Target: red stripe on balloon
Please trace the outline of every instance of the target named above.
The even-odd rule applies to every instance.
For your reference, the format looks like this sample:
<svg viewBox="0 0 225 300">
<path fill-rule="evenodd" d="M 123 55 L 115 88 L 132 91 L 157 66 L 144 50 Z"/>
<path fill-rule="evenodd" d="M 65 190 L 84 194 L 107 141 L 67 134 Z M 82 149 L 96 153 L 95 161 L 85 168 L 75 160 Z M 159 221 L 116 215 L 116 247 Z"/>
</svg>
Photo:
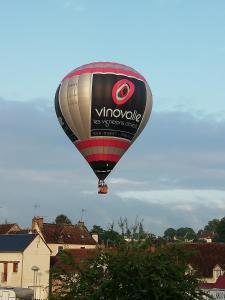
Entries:
<svg viewBox="0 0 225 300">
<path fill-rule="evenodd" d="M 98 138 L 100 139 L 90 139 L 82 141 L 77 141 L 75 144 L 79 151 L 80 150 L 91 147 L 106 146 L 112 147 L 125 149 L 125 150 L 129 148 L 131 142 L 119 140 L 113 139 L 104 139 Z"/>
<path fill-rule="evenodd" d="M 97 61 L 99 62 L 94 62 L 86 64 L 83 65 L 76 69 L 82 69 L 86 67 L 86 68 L 91 66 L 94 67 L 95 64 L 96 66 L 100 64 L 109 65 L 124 67 L 128 68 L 127 67 L 126 65 L 115 62 L 105 61 Z"/>
<path fill-rule="evenodd" d="M 120 156 L 116 154 L 90 154 L 92 155 L 88 155 L 84 158 L 89 162 L 98 161 L 107 161 L 118 162 L 121 157 L 122 156 Z"/>
<path fill-rule="evenodd" d="M 62 81 L 62 83 L 65 79 L 70 78 L 76 75 L 79 75 L 87 73 L 110 73 L 126 75 L 134 77 L 141 80 L 146 81 L 144 77 L 140 74 L 133 71 L 123 69 L 106 67 L 107 68 L 101 67 L 94 67 L 90 68 L 86 68 L 84 69 L 75 70 L 64 77 Z"/>
</svg>

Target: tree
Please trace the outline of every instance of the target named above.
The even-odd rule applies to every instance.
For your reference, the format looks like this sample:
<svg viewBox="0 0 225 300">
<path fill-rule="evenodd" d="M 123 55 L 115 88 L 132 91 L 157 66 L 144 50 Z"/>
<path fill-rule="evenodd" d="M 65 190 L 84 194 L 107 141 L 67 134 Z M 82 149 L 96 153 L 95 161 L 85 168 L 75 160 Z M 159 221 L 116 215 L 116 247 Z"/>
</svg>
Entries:
<svg viewBox="0 0 225 300">
<path fill-rule="evenodd" d="M 223 217 L 220 221 L 216 228 L 216 241 L 221 242 L 225 242 L 225 217 Z"/>
<path fill-rule="evenodd" d="M 205 233 L 203 229 L 199 229 L 201 230 L 198 230 L 197 234 L 197 238 L 201 238 L 204 234 Z"/>
<path fill-rule="evenodd" d="M 94 225 L 90 232 L 93 233 L 97 233 L 98 235 L 100 245 L 102 243 L 104 243 L 105 247 L 111 247 L 120 243 L 123 241 L 124 241 L 123 236 L 118 233 L 118 232 L 114 230 L 114 223 L 110 224 L 107 230 L 105 230 L 100 226 Z"/>
<path fill-rule="evenodd" d="M 91 234 L 96 233 L 94 234 L 98 234 L 99 240 L 102 240 L 103 234 L 104 236 L 104 231 L 105 231 L 102 227 L 97 225 L 93 225 L 93 227 L 90 231 Z"/>
<path fill-rule="evenodd" d="M 191 240 L 196 238 L 196 234 L 192 228 L 184 227 L 180 227 L 182 228 L 177 229 L 176 233 L 178 238 L 187 239 L 187 240 Z"/>
<path fill-rule="evenodd" d="M 58 215 L 55 219 L 55 224 L 72 224 L 71 220 L 65 215 L 63 214 Z"/>
<path fill-rule="evenodd" d="M 141 222 L 139 223 L 138 232 L 138 239 L 142 239 L 146 238 L 146 232 L 144 230 L 143 223 Z"/>
<path fill-rule="evenodd" d="M 128 238 L 132 240 L 138 240 L 143 239 L 147 237 L 147 233 L 144 231 L 143 220 L 139 221 L 137 216 L 134 223 L 132 226 L 129 226 L 128 219 L 125 217 L 120 217 L 118 224 L 120 228 L 122 236 L 126 238 Z"/>
<path fill-rule="evenodd" d="M 164 233 L 164 237 L 169 240 L 173 240 L 175 238 L 176 234 L 176 230 L 173 228 L 170 228 L 166 229 Z"/>
<path fill-rule="evenodd" d="M 82 262 L 77 268 L 78 272 L 65 271 L 59 271 L 62 281 L 62 286 L 53 300 L 87 300 L 85 299 L 97 300 L 102 299 L 123 300 L 134 299 L 138 300 L 145 299 L 157 300 L 161 299 L 186 300 L 203 300 L 203 293 L 198 287 L 199 282 L 194 274 L 188 271 L 186 260 L 186 254 L 183 249 L 170 248 L 164 248 L 153 253 L 145 249 L 132 246 L 134 244 L 125 244 L 122 246 L 117 247 L 110 251 L 101 251 L 97 252 L 96 256 Z"/>
<path fill-rule="evenodd" d="M 204 227 L 204 231 L 209 232 L 213 232 L 214 234 L 217 230 L 218 224 L 219 226 L 220 220 L 218 219 L 214 219 L 210 221 L 209 221 L 207 225 Z"/>
</svg>

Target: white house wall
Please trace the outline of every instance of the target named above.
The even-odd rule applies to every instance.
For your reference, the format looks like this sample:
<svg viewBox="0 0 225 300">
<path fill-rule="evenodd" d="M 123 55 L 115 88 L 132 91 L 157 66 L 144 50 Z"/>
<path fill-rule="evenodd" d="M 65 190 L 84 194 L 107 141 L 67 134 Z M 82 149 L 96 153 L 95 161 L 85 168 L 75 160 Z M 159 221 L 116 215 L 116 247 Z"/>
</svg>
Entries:
<svg viewBox="0 0 225 300">
<path fill-rule="evenodd" d="M 92 245 L 76 244 L 48 244 L 48 245 L 52 252 L 51 255 L 53 256 L 57 255 L 59 247 L 63 247 L 63 249 L 79 249 L 83 248 L 88 249 L 95 249 L 96 247 L 96 245 Z"/>
<path fill-rule="evenodd" d="M 21 279 L 22 275 L 22 254 L 20 253 L 14 252 L 16 253 L 0 253 L 0 284 L 2 287 L 9 286 L 22 287 L 22 283 Z M 7 281 L 3 281 L 4 263 L 2 262 L 8 262 L 7 269 Z M 13 272 L 13 262 L 18 262 L 18 270 L 17 272 Z"/>
<path fill-rule="evenodd" d="M 36 299 L 47 299 L 48 295 L 49 283 L 50 255 L 50 250 L 41 238 L 40 236 L 37 236 L 29 245 L 24 251 L 23 253 L 19 252 L 4 252 L 0 253 L 0 272 L 1 276 L 0 281 L 0 285 L 3 287 L 7 286 L 29 288 L 36 289 Z M 4 262 L 8 262 L 7 277 L 7 281 L 2 281 L 4 269 Z M 35 284 L 34 279 L 34 272 L 31 268 L 36 265 L 39 269 L 35 274 L 37 279 Z M 13 270 L 13 262 L 18 262 L 18 272 L 14 273 Z M 33 287 L 37 285 L 39 287 Z"/>
<path fill-rule="evenodd" d="M 36 288 L 37 292 L 36 298 L 40 299 L 44 299 L 48 296 L 49 279 L 50 257 L 50 250 L 43 241 L 40 236 L 37 236 L 28 247 L 24 250 L 24 262 L 23 283 L 23 287 L 34 287 L 32 286 L 37 285 L 41 288 Z M 37 266 L 39 269 L 35 274 L 37 279 L 37 284 L 34 284 L 34 272 L 32 269 L 33 266 Z"/>
</svg>

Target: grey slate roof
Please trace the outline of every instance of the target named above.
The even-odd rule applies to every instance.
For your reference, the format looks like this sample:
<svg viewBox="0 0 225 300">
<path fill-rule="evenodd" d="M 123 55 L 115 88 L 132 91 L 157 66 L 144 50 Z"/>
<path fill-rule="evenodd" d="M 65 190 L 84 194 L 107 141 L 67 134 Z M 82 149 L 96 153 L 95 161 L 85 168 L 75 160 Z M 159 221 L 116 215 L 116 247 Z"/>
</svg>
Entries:
<svg viewBox="0 0 225 300">
<path fill-rule="evenodd" d="M 3 234 L 1 235 L 0 236 L 0 252 L 21 252 L 26 249 L 29 244 L 34 240 L 37 235 L 35 234 Z"/>
</svg>

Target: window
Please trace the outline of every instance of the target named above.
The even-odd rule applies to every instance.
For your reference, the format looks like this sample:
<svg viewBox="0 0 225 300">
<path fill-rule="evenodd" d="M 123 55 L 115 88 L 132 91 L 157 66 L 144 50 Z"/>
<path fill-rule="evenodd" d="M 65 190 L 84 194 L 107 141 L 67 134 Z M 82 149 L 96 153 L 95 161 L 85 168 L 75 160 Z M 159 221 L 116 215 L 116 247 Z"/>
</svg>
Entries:
<svg viewBox="0 0 225 300">
<path fill-rule="evenodd" d="M 8 263 L 6 262 L 4 262 L 3 265 L 4 265 L 3 269 L 2 278 L 2 282 L 6 282 L 7 280 L 8 267 Z"/>
<path fill-rule="evenodd" d="M 13 262 L 13 270 L 14 274 L 16 272 L 18 272 L 18 262 Z"/>
</svg>

